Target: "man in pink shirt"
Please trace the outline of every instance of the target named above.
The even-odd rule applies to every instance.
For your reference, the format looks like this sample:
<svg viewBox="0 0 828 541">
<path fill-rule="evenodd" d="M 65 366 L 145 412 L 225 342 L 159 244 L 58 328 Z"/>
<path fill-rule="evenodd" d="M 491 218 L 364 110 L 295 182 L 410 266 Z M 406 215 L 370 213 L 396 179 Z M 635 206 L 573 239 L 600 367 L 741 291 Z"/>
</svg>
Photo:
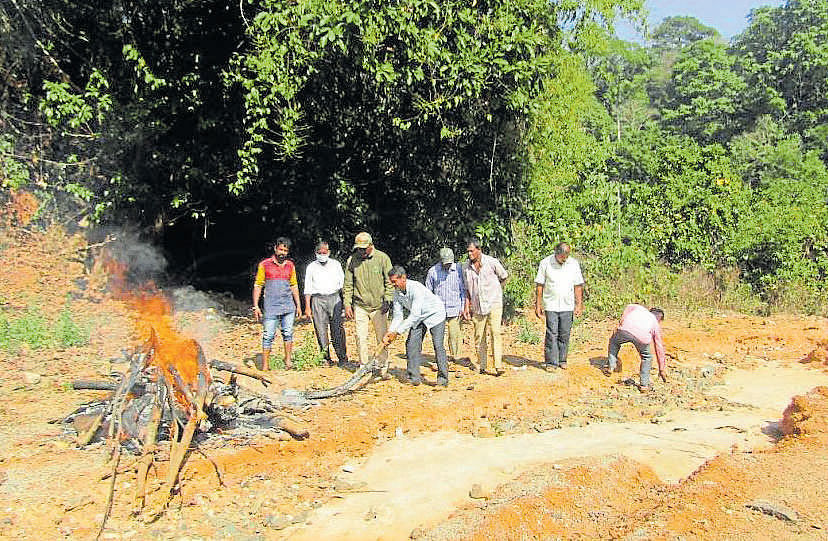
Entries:
<svg viewBox="0 0 828 541">
<path fill-rule="evenodd" d="M 622 345 L 629 342 L 635 346 L 641 358 L 639 389 L 643 392 L 650 391 L 650 371 L 652 363 L 651 344 L 654 344 L 658 367 L 659 377 L 666 383 L 665 366 L 666 362 L 664 345 L 662 337 L 660 324 L 664 317 L 664 311 L 658 308 L 649 309 L 637 304 L 626 305 L 618 327 L 610 338 L 608 350 L 608 366 L 605 373 L 608 377 L 611 371 L 621 372 L 621 364 L 618 358 L 618 353 Z"/>
</svg>

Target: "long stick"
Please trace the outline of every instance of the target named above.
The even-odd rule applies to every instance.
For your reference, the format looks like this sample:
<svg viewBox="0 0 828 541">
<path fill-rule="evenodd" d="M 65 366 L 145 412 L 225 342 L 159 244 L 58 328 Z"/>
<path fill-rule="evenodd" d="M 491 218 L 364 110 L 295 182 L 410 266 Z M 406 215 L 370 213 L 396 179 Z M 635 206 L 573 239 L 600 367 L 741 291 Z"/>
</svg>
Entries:
<svg viewBox="0 0 828 541">
<path fill-rule="evenodd" d="M 162 377 L 158 377 L 158 389 L 155 395 L 152 412 L 146 430 L 143 446 L 143 452 L 137 472 L 137 482 L 134 500 L 133 513 L 137 514 L 143 509 L 146 496 L 146 483 L 149 469 L 152 463 L 157 443 L 157 432 L 161 421 L 164 398 L 164 394 L 166 387 Z"/>
</svg>

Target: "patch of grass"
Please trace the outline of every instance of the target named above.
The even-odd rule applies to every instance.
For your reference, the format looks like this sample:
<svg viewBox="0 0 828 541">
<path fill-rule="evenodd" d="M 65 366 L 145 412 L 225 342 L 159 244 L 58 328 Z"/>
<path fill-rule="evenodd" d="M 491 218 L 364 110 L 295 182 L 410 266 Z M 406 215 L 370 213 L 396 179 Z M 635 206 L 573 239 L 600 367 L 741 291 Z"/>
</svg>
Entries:
<svg viewBox="0 0 828 541">
<path fill-rule="evenodd" d="M 300 340 L 295 340 L 292 358 L 294 369 L 299 370 L 308 370 L 314 367 L 319 366 L 323 363 L 324 355 L 318 348 L 315 337 L 312 333 L 308 333 Z M 284 356 L 272 355 L 269 360 L 270 369 L 285 369 Z"/>
<path fill-rule="evenodd" d="M 518 332 L 516 338 L 517 341 L 522 343 L 534 345 L 540 343 L 541 337 L 540 333 L 534 329 L 526 318 L 523 317 L 518 320 Z"/>
<path fill-rule="evenodd" d="M 89 326 L 78 322 L 67 300 L 67 302 L 52 322 L 37 305 L 32 305 L 21 314 L 13 316 L 5 312 L 0 312 L 0 350 L 12 353 L 18 353 L 25 346 L 32 350 L 36 350 L 57 347 L 72 347 L 85 345 L 89 342 L 90 334 Z"/>
</svg>

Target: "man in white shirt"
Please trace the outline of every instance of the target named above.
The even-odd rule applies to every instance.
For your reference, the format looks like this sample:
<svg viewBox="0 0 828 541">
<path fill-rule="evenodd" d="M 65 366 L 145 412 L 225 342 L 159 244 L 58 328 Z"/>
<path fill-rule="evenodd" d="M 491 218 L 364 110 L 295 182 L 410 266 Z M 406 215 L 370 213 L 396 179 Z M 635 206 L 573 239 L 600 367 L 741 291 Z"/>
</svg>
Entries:
<svg viewBox="0 0 828 541">
<path fill-rule="evenodd" d="M 580 316 L 583 310 L 582 302 L 584 281 L 579 263 L 576 259 L 570 257 L 570 246 L 562 242 L 555 247 L 553 254 L 541 261 L 535 280 L 536 286 L 535 312 L 538 317 L 545 316 L 546 326 L 544 355 L 546 368 L 566 368 L 568 346 L 573 316 Z"/>
<path fill-rule="evenodd" d="M 395 289 L 393 300 L 393 317 L 389 329 L 382 341 L 386 347 L 401 333 L 410 331 L 406 342 L 407 366 L 407 375 L 412 386 L 421 384 L 420 366 L 424 360 L 422 356 L 422 342 L 427 329 L 431 334 L 438 370 L 437 386 L 448 386 L 448 372 L 447 357 L 444 344 L 446 312 L 442 300 L 419 282 L 407 279 L 405 268 L 398 265 L 389 270 L 389 278 Z M 404 318 L 404 310 L 408 311 L 408 316 Z"/>
<path fill-rule="evenodd" d="M 315 251 L 316 259 L 309 264 L 306 269 L 304 286 L 305 304 L 305 316 L 312 319 L 316 333 L 319 346 L 324 353 L 328 365 L 333 365 L 330 355 L 328 330 L 331 337 L 339 366 L 343 366 L 347 361 L 345 334 L 343 322 L 343 306 L 341 294 L 344 280 L 344 275 L 342 267 L 338 261 L 330 258 L 330 252 L 328 243 L 323 241 L 317 244 Z"/>
</svg>

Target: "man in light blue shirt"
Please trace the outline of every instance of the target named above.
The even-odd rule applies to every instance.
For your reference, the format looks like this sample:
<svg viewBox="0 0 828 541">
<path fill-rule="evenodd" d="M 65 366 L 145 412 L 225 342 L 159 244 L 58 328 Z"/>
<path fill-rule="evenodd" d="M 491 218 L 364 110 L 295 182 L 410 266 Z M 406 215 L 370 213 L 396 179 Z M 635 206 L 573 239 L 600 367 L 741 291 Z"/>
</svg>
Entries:
<svg viewBox="0 0 828 541">
<path fill-rule="evenodd" d="M 466 289 L 460 264 L 454 262 L 454 252 L 449 248 L 445 247 L 439 250 L 440 261 L 429 269 L 425 282 L 425 286 L 442 300 L 446 310 L 446 322 L 448 351 L 450 356 L 456 360 L 460 355 L 460 347 L 462 343 L 462 334 L 460 322 L 460 316 L 463 311 L 466 294 Z"/>
<path fill-rule="evenodd" d="M 420 366 L 424 360 L 422 356 L 422 343 L 427 329 L 431 333 L 438 369 L 437 386 L 448 386 L 448 372 L 447 359 L 444 342 L 446 311 L 442 300 L 419 282 L 407 279 L 405 268 L 396 265 L 389 272 L 389 280 L 395 288 L 393 300 L 393 318 L 388 331 L 383 338 L 382 343 L 387 347 L 401 332 L 410 331 L 406 342 L 407 366 L 407 375 L 411 384 L 417 385 L 421 384 Z M 408 311 L 408 316 L 404 318 L 404 311 Z"/>
</svg>

